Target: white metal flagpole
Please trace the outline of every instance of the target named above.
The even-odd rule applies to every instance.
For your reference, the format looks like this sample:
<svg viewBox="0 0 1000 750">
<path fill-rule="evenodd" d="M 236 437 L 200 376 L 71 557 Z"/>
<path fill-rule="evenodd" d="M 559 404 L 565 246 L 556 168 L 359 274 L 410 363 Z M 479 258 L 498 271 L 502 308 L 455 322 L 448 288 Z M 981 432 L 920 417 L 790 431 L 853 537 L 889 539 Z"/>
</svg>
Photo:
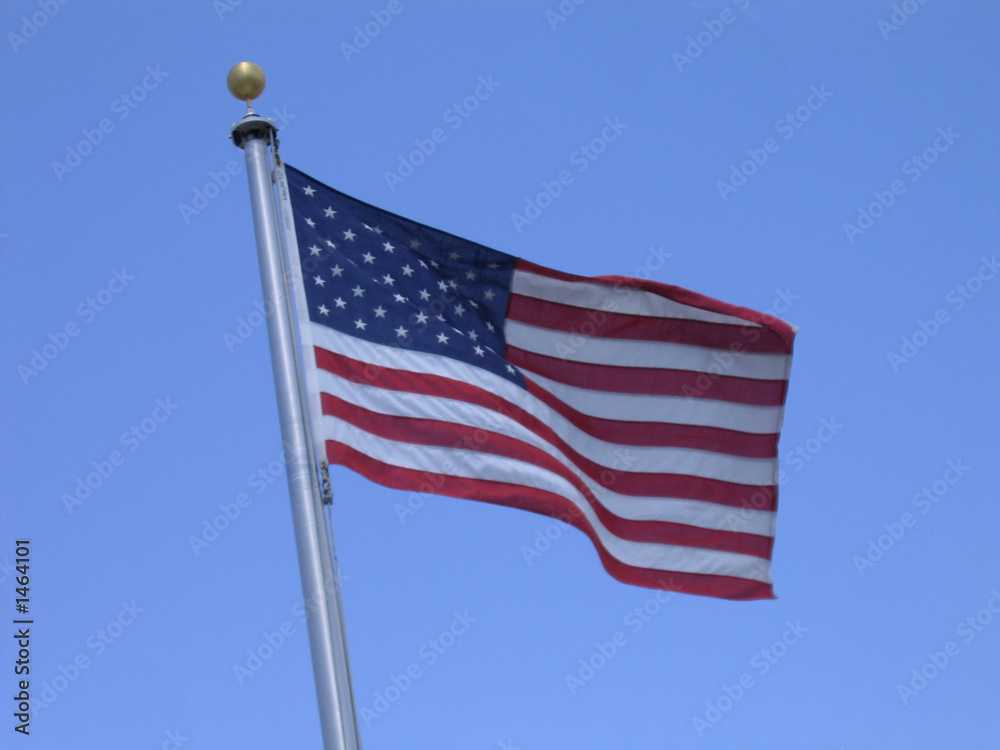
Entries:
<svg viewBox="0 0 1000 750">
<path fill-rule="evenodd" d="M 264 88 L 264 73 L 253 63 L 240 63 L 230 71 L 228 82 L 231 93 L 248 104 L 248 112 L 232 129 L 231 138 L 245 153 L 253 217 L 265 304 L 271 303 L 267 324 L 296 540 L 320 716 L 324 750 L 360 750 L 360 740 L 350 680 L 346 640 L 340 604 L 339 585 L 330 552 L 302 382 L 298 342 L 291 302 L 291 291 L 278 232 L 268 146 L 274 143 L 277 130 L 273 122 L 254 113 L 250 105 Z"/>
</svg>

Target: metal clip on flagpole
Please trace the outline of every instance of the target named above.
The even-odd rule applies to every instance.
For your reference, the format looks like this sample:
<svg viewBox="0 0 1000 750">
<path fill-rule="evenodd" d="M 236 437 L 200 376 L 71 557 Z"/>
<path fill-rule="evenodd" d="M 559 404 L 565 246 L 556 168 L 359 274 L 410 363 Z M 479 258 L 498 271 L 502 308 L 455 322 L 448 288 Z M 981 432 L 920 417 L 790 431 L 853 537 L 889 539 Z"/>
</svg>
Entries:
<svg viewBox="0 0 1000 750">
<path fill-rule="evenodd" d="M 276 125 L 252 111 L 251 101 L 262 93 L 266 79 L 260 68 L 246 61 L 233 67 L 228 76 L 229 91 L 237 98 L 248 103 L 248 112 L 232 129 L 231 138 L 245 153 L 261 277 L 265 299 L 273 304 L 267 323 L 296 540 L 303 589 L 308 615 L 307 621 L 325 750 L 360 750 L 360 740 L 349 673 L 346 639 L 340 607 L 339 584 L 329 554 L 327 531 L 323 518 L 323 502 L 305 405 L 298 344 L 285 259 L 279 238 L 268 147 L 276 143 Z"/>
</svg>

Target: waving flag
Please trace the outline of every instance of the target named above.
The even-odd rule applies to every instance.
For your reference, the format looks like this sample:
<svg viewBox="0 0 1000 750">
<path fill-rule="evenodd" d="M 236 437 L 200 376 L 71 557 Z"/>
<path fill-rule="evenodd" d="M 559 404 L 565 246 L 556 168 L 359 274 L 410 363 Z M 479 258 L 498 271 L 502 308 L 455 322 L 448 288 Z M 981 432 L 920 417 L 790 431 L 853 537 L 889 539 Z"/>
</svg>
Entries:
<svg viewBox="0 0 1000 750">
<path fill-rule="evenodd" d="M 286 165 L 287 189 L 280 187 L 286 237 L 290 245 L 307 382 L 314 424 L 328 459 L 389 487 L 485 501 L 529 510 L 566 520 L 590 536 L 607 572 L 622 582 L 731 599 L 773 598 L 770 573 L 777 495 L 777 447 L 791 361 L 793 329 L 782 321 L 669 285 L 620 277 L 585 278 L 548 269 L 361 203 Z"/>
</svg>

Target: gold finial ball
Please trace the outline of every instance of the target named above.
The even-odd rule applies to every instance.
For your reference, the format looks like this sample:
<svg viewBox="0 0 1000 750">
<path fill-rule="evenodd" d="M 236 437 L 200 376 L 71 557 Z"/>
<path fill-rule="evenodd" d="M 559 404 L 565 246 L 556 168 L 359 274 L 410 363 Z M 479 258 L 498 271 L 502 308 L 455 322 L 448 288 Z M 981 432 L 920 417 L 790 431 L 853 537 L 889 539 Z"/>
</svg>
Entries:
<svg viewBox="0 0 1000 750">
<path fill-rule="evenodd" d="M 248 103 L 261 95 L 265 86 L 265 77 L 261 68 L 250 62 L 241 62 L 234 66 L 228 74 L 227 81 L 228 88 L 234 97 Z"/>
</svg>

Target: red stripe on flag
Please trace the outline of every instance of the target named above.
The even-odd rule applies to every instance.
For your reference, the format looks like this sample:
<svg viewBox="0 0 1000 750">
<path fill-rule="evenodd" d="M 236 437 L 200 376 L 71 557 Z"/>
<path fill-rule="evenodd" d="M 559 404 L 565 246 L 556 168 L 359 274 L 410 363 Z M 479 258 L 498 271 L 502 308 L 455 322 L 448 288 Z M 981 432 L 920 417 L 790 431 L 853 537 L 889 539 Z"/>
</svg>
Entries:
<svg viewBox="0 0 1000 750">
<path fill-rule="evenodd" d="M 640 497 L 667 497 L 698 500 L 736 507 L 752 507 L 758 510 L 772 511 L 776 505 L 776 487 L 772 485 L 750 485 L 682 474 L 666 473 L 645 473 L 621 471 L 601 466 L 577 453 L 547 425 L 520 407 L 476 386 L 438 376 L 380 367 L 348 358 L 316 347 L 317 366 L 353 382 L 390 389 L 460 400 L 489 408 L 514 419 L 571 457 L 575 464 L 597 483 L 618 493 Z"/>
<path fill-rule="evenodd" d="M 614 436 L 614 442 L 625 445 L 653 447 L 681 447 L 752 458 L 777 458 L 778 434 L 758 434 L 707 426 L 654 422 L 634 422 L 613 420 L 592 416 L 578 411 L 533 381 L 526 378 L 526 389 L 533 395 L 587 434 L 601 439 L 609 434 Z"/>
<path fill-rule="evenodd" d="M 770 599 L 775 597 L 770 584 L 739 577 L 667 571 L 630 566 L 616 559 L 605 550 L 592 526 L 577 513 L 569 500 L 553 493 L 511 484 L 413 470 L 387 464 L 336 441 L 326 440 L 327 457 L 330 462 L 342 465 L 379 484 L 398 489 L 470 499 L 527 510 L 562 520 L 583 531 L 591 540 L 606 570 L 620 582 L 652 588 L 738 600 Z"/>
<path fill-rule="evenodd" d="M 777 332 L 748 325 L 744 326 L 707 322 L 688 319 L 627 314 L 584 308 L 512 293 L 506 317 L 522 323 L 587 336 L 631 340 L 666 342 L 725 350 L 736 353 L 767 353 L 786 354 L 787 344 Z"/>
<path fill-rule="evenodd" d="M 785 399 L 787 380 L 760 380 L 684 370 L 594 364 L 570 361 L 528 351 L 508 345 L 504 356 L 513 364 L 557 382 L 589 390 L 633 394 L 678 396 L 726 401 L 758 406 L 781 406 Z"/>
<path fill-rule="evenodd" d="M 602 505 L 585 483 L 556 458 L 537 447 L 495 432 L 444 421 L 382 414 L 368 410 L 327 393 L 321 393 L 323 413 L 343 420 L 367 432 L 392 441 L 420 446 L 427 445 L 469 450 L 512 458 L 548 470 L 572 484 L 586 499 L 605 528 L 617 537 L 634 541 L 693 547 L 740 553 L 770 559 L 773 545 L 773 538 L 753 534 L 710 529 L 665 521 L 624 519 L 614 514 Z"/>
<path fill-rule="evenodd" d="M 613 289 L 639 289 L 696 308 L 746 320 L 775 331 L 787 345 L 783 352 L 790 354 L 795 333 L 791 326 L 778 318 L 743 307 L 729 304 L 679 287 L 643 279 L 615 276 L 584 277 L 547 268 L 519 258 L 515 266 L 515 271 L 520 270 L 564 281 L 592 283 L 605 285 Z"/>
<path fill-rule="evenodd" d="M 582 414 L 533 382 L 526 381 L 527 391 L 559 413 L 584 432 L 596 438 L 622 445 L 689 448 L 752 458 L 776 458 L 777 434 L 754 434 L 712 427 L 677 424 L 632 422 L 603 419 Z M 409 371 L 376 366 L 334 353 L 317 346 L 314 350 L 318 367 L 355 383 L 445 398 L 454 398 L 490 408 L 524 423 L 541 424 L 537 419 L 519 407 L 484 389 L 438 375 L 413 373 Z"/>
</svg>

